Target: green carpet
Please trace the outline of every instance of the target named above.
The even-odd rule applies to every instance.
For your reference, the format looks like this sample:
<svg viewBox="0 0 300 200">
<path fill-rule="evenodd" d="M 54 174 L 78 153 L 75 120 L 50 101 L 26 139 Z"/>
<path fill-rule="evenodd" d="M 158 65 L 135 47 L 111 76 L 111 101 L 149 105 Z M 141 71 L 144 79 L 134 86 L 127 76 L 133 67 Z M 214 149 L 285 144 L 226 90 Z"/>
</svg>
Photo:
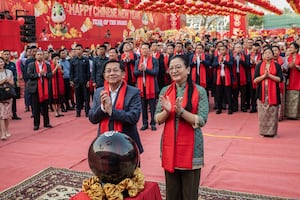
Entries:
<svg viewBox="0 0 300 200">
<path fill-rule="evenodd" d="M 17 185 L 10 188 L 0 193 L 0 199 L 3 200 L 69 200 L 73 196 L 78 193 L 81 189 L 82 181 L 92 176 L 92 174 L 87 172 L 82 172 L 65 169 L 62 169 L 50 167 L 42 171 Z M 204 187 L 199 187 L 199 200 L 267 200 L 288 200 L 284 198 L 272 197 L 268 196 L 244 193 L 237 192 L 225 190 L 218 190 L 210 188 Z M 163 183 L 159 183 L 159 185 L 162 197 L 165 199 L 165 186 Z"/>
</svg>

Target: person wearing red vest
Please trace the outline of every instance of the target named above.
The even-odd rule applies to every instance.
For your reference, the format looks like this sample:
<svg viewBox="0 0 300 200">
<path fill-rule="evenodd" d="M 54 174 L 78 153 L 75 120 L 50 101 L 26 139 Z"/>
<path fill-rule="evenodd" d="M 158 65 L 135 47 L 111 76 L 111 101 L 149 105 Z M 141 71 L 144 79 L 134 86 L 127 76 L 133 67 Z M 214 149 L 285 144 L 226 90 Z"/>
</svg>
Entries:
<svg viewBox="0 0 300 200">
<path fill-rule="evenodd" d="M 28 65 L 27 74 L 28 80 L 26 84 L 28 91 L 31 96 L 32 105 L 34 121 L 34 126 L 33 130 L 38 130 L 40 125 L 40 116 L 42 112 L 43 114 L 44 127 L 49 128 L 53 128 L 50 124 L 48 109 L 49 91 L 49 85 L 51 84 L 52 74 L 50 65 L 46 64 L 43 59 L 43 51 L 38 49 L 35 56 L 36 60 Z"/>
<path fill-rule="evenodd" d="M 162 89 L 159 95 L 159 100 L 157 104 L 155 119 L 158 124 L 164 123 L 164 128 L 161 141 L 161 148 L 162 166 L 165 170 L 166 188 L 166 200 L 173 200 L 177 199 L 186 200 L 198 200 L 198 192 L 200 180 L 201 170 L 204 164 L 204 156 L 203 137 L 201 128 L 205 125 L 207 121 L 209 108 L 208 101 L 205 89 L 192 81 L 190 74 L 190 68 L 184 56 L 178 55 L 171 58 L 169 72 L 172 79 L 172 83 Z"/>
<path fill-rule="evenodd" d="M 142 104 L 142 116 L 143 124 L 140 130 L 144 130 L 148 129 L 148 103 L 150 108 L 151 119 L 150 124 L 153 131 L 157 130 L 156 125 L 154 118 L 156 103 L 157 95 L 159 90 L 157 80 L 157 76 L 159 72 L 159 65 L 157 60 L 151 55 L 150 50 L 150 44 L 144 43 L 141 47 L 141 58 L 136 61 L 135 66 L 134 74 L 137 78 L 137 87 L 141 90 Z"/>
<path fill-rule="evenodd" d="M 249 61 L 246 56 L 243 52 L 242 44 L 237 42 L 234 46 L 233 59 L 234 57 L 233 72 L 234 79 L 233 86 L 233 112 L 239 111 L 238 110 L 238 98 L 240 95 L 240 110 L 243 112 L 247 112 L 246 103 L 246 91 L 247 79 L 247 75 L 246 71 L 249 65 Z"/>
<path fill-rule="evenodd" d="M 213 62 L 213 66 L 216 70 L 216 89 L 217 105 L 217 109 L 216 114 L 221 114 L 222 112 L 222 104 L 225 98 L 228 104 L 228 114 L 232 114 L 233 113 L 232 100 L 232 73 L 233 57 L 229 54 L 227 50 L 227 46 L 223 45 L 223 46 L 219 47 L 219 55 L 215 57 Z"/>
<path fill-rule="evenodd" d="M 279 64 L 274 61 L 274 54 L 271 48 L 268 47 L 263 50 L 263 61 L 258 64 L 255 69 L 254 81 L 257 85 L 258 112 L 259 130 L 259 135 L 273 137 L 277 135 L 278 125 L 278 106 L 280 103 L 280 96 L 279 83 L 283 80 L 283 76 L 281 68 Z"/>
<path fill-rule="evenodd" d="M 124 81 L 125 75 L 125 70 L 123 65 L 119 61 L 115 60 L 108 60 L 104 65 L 103 75 L 105 82 L 104 86 L 97 88 L 94 94 L 92 106 L 89 112 L 89 119 L 91 123 L 95 124 L 99 123 L 98 134 L 102 134 L 107 131 L 111 131 L 113 130 L 118 131 L 127 135 L 133 139 L 137 145 L 141 154 L 143 149 L 136 125 L 140 117 L 141 109 L 141 101 L 140 94 L 139 90 L 135 87 L 129 85 Z"/>
<path fill-rule="evenodd" d="M 256 85 L 253 80 L 254 80 L 254 74 L 256 65 L 260 63 L 262 61 L 261 48 L 259 43 L 254 43 L 253 46 L 252 51 L 250 55 L 250 80 L 251 82 L 250 87 L 251 85 L 250 94 L 250 100 L 251 108 L 250 113 L 254 113 L 257 112 L 257 106 L 256 89 Z"/>
<path fill-rule="evenodd" d="M 300 116 L 300 56 L 298 52 L 299 52 L 299 45 L 295 42 L 290 44 L 290 54 L 287 59 L 288 61 L 288 65 L 289 71 L 288 80 L 289 82 L 287 86 L 286 97 L 286 107 L 285 105 L 286 110 L 285 114 L 288 118 L 295 119 L 299 118 Z"/>
</svg>

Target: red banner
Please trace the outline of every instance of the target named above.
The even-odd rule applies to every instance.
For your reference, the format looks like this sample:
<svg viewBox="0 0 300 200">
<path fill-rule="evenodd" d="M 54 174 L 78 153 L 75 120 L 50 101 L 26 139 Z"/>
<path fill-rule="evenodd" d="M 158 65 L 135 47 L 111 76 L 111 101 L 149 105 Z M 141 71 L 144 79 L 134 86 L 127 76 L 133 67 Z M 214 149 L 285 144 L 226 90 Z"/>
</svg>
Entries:
<svg viewBox="0 0 300 200">
<path fill-rule="evenodd" d="M 15 10 L 23 8 L 27 10 L 27 15 L 33 15 L 33 10 L 36 17 L 36 33 L 38 45 L 44 48 L 48 47 L 49 44 L 55 48 L 59 48 L 62 46 L 69 48 L 76 43 L 80 43 L 86 46 L 96 45 L 105 42 L 110 42 L 114 46 L 116 42 L 121 41 L 126 37 L 132 37 L 136 39 L 136 41 L 147 41 L 152 38 L 159 37 L 157 33 L 163 30 L 174 29 L 180 29 L 180 17 L 173 14 L 147 12 L 131 10 L 116 8 L 102 7 L 90 5 L 61 3 L 53 1 L 36 0 L 37 4 L 31 4 L 25 3 L 21 0 L 15 0 L 17 1 L 8 0 L 5 6 L 11 8 L 11 13 L 15 13 Z"/>
<path fill-rule="evenodd" d="M 238 15 L 232 14 L 230 16 L 230 24 L 229 37 L 245 37 L 246 35 L 246 16 L 244 16 Z M 247 3 L 243 0 L 242 0 L 239 2 L 244 4 Z M 233 0 L 229 0 L 232 2 L 233 2 Z"/>
</svg>

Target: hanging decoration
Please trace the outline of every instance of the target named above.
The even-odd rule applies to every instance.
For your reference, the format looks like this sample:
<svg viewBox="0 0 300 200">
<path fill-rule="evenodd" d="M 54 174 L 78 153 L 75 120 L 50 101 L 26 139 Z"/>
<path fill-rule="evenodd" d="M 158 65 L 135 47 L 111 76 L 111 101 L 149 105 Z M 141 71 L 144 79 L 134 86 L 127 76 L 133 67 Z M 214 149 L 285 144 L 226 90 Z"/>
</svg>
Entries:
<svg viewBox="0 0 300 200">
<path fill-rule="evenodd" d="M 120 8 L 143 11 L 161 12 L 168 13 L 184 14 L 195 15 L 201 14 L 202 15 L 227 15 L 232 14 L 245 15 L 248 13 L 250 13 L 261 16 L 265 14 L 264 13 L 253 8 L 236 0 L 233 1 L 223 0 L 161 0 L 56 0 L 62 3 L 63 2 L 67 2 L 70 4 L 75 4 L 73 3 L 99 6 L 103 6 L 115 8 Z M 269 0 L 245 0 L 248 2 L 261 7 L 276 14 L 282 14 L 282 11 L 275 7 L 274 5 L 270 4 Z M 299 0 L 287 0 L 291 5 L 295 12 L 299 13 L 300 7 Z M 32 3 L 37 3 L 42 0 L 24 0 L 25 2 Z M 52 0 L 43 0 L 45 1 L 54 1 Z"/>
</svg>

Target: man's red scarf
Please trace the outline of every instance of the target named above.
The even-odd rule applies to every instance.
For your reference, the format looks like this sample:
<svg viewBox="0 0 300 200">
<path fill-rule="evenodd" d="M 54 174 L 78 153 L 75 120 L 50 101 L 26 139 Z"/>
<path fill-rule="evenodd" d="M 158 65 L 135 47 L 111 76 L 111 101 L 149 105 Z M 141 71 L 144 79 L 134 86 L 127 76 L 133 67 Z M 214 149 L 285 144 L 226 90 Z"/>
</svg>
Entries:
<svg viewBox="0 0 300 200">
<path fill-rule="evenodd" d="M 225 86 L 230 86 L 231 84 L 230 68 L 224 64 L 225 78 Z M 219 67 L 217 69 L 217 80 L 216 85 L 221 85 L 221 65 L 219 65 Z M 229 54 L 226 54 L 225 59 L 225 61 L 229 62 L 230 59 Z M 223 56 L 218 56 L 218 63 L 222 62 L 221 61 L 221 57 Z"/>
<path fill-rule="evenodd" d="M 177 130 L 177 134 L 175 129 L 176 113 L 175 109 L 173 106 L 165 123 L 162 139 L 162 166 L 166 171 L 173 172 L 175 168 L 192 169 L 193 163 L 194 148 L 195 138 L 195 131 L 189 123 L 184 120 L 180 118 Z M 176 84 L 174 81 L 169 87 L 165 93 L 165 97 L 169 96 L 171 103 L 171 105 L 175 105 L 176 99 Z M 198 94 L 198 90 L 196 88 L 196 84 L 194 84 L 194 91 L 191 99 L 193 107 L 191 112 L 196 115 L 199 102 Z M 185 89 L 182 103 L 183 107 L 187 104 L 188 100 L 188 84 Z"/>
<path fill-rule="evenodd" d="M 161 53 L 159 52 L 155 52 L 157 53 L 153 53 L 153 57 L 157 59 L 158 60 L 159 60 Z"/>
<path fill-rule="evenodd" d="M 290 70 L 289 79 L 289 85 L 287 87 L 288 90 L 298 90 L 299 92 L 300 88 L 300 80 L 299 82 L 300 75 L 300 71 L 297 69 L 295 68 L 289 69 Z M 295 65 L 296 65 L 300 66 L 300 55 L 298 54 L 296 54 L 296 56 Z M 294 62 L 293 61 L 293 55 L 290 55 L 288 58 L 288 63 Z"/>
<path fill-rule="evenodd" d="M 142 98 L 151 99 L 155 98 L 155 77 L 151 75 L 145 73 L 144 71 L 145 77 L 145 88 L 146 96 L 144 96 L 143 78 L 143 75 L 138 77 L 137 82 L 137 87 L 140 89 L 141 95 Z M 147 61 L 147 69 L 151 70 L 153 69 L 152 56 L 148 56 Z M 142 55 L 139 62 L 139 68 L 140 70 L 141 66 L 144 62 L 144 58 Z"/>
<path fill-rule="evenodd" d="M 124 105 L 125 97 L 127 89 L 127 85 L 125 81 L 124 81 L 119 89 L 118 94 L 116 98 L 115 105 L 115 109 L 118 110 L 122 110 L 124 109 Z M 100 127 L 100 134 L 105 133 L 103 132 L 109 131 L 109 117 L 107 117 L 102 120 L 99 125 Z M 114 120 L 114 130 L 117 131 L 122 132 L 123 130 L 123 126 L 121 122 L 119 121 Z M 106 84 L 103 89 L 104 90 L 109 92 L 110 91 L 108 85 Z"/>
<path fill-rule="evenodd" d="M 49 99 L 49 95 L 48 90 L 49 90 L 48 85 L 48 78 L 46 77 L 38 77 L 37 82 L 38 80 L 38 90 L 39 102 L 43 102 L 45 100 Z M 42 66 L 42 68 L 45 73 L 47 73 L 48 72 L 47 67 L 47 66 L 43 61 Z M 40 73 L 39 64 L 38 62 L 35 62 L 36 71 L 38 74 Z"/>
<path fill-rule="evenodd" d="M 276 89 L 276 82 L 270 78 L 268 78 L 268 96 L 269 100 L 268 104 L 271 105 L 276 105 L 278 104 L 277 100 Z M 269 73 L 275 76 L 277 75 L 276 65 L 275 64 L 274 60 L 272 60 L 270 64 Z M 265 80 L 267 79 L 265 79 L 261 81 L 262 94 L 262 98 L 261 100 L 263 104 L 265 101 Z M 264 74 L 265 73 L 266 63 L 264 60 L 261 64 L 260 69 L 260 76 Z"/>
<path fill-rule="evenodd" d="M 206 88 L 207 84 L 206 77 L 206 68 L 204 64 L 202 63 L 204 62 L 200 63 L 199 70 L 200 85 L 205 88 Z M 194 55 L 192 59 L 192 63 L 196 66 L 191 68 L 193 69 L 190 70 L 192 70 L 191 75 L 193 76 L 191 76 L 193 81 L 196 82 L 197 78 L 197 56 L 199 55 L 195 54 Z M 203 52 L 200 56 L 200 60 L 203 61 L 205 60 L 205 55 Z"/>
<path fill-rule="evenodd" d="M 254 80 L 254 76 L 255 72 L 256 64 L 250 64 L 250 72 L 252 84 L 253 89 L 256 89 L 257 85 L 255 84 L 253 80 Z M 256 61 L 258 61 L 262 59 L 261 53 L 259 53 L 258 52 Z M 253 51 L 250 55 L 250 58 L 251 60 L 254 59 L 255 54 Z"/>
<path fill-rule="evenodd" d="M 58 70 L 53 74 L 52 81 L 52 87 L 53 97 L 54 99 L 58 99 L 58 95 L 64 95 L 65 91 L 64 86 L 64 81 L 62 72 L 59 70 Z M 55 67 L 53 63 L 51 61 L 50 67 L 51 65 L 51 70 L 54 70 Z"/>
<path fill-rule="evenodd" d="M 130 63 L 129 66 L 131 70 L 131 74 L 132 82 L 134 83 L 136 82 L 136 78 L 134 74 L 134 64 Z M 125 81 L 128 82 L 128 69 L 129 68 L 125 67 Z M 129 55 L 130 62 L 132 60 L 134 60 L 134 53 L 131 51 Z M 125 62 L 126 64 L 127 60 L 126 62 L 125 58 L 126 57 L 125 54 L 124 52 L 121 56 L 121 60 Z"/>
<path fill-rule="evenodd" d="M 245 86 L 247 84 L 246 73 L 245 67 L 240 64 L 242 63 L 239 63 L 239 68 L 240 84 L 241 86 Z M 236 64 L 238 63 L 234 62 L 233 69 L 234 79 L 235 77 L 234 87 L 237 87 L 237 68 Z M 243 53 L 241 53 L 240 56 L 240 62 L 241 60 L 245 62 L 245 57 Z M 236 53 L 234 56 L 235 59 L 236 55 Z"/>
</svg>

